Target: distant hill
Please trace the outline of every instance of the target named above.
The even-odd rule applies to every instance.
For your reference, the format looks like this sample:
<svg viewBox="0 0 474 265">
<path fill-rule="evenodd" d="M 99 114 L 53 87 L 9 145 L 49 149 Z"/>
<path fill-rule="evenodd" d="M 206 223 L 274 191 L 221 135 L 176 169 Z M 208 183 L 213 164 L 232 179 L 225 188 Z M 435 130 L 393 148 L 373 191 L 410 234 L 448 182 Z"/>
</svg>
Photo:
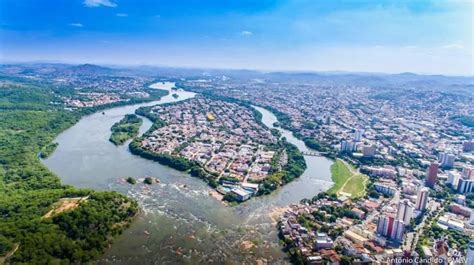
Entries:
<svg viewBox="0 0 474 265">
<path fill-rule="evenodd" d="M 126 76 L 147 76 L 151 77 L 162 76 L 179 79 L 184 78 L 190 79 L 194 78 L 198 79 L 203 78 L 216 78 L 245 79 L 249 80 L 256 79 L 271 82 L 282 82 L 282 83 L 295 81 L 299 82 L 316 83 L 320 85 L 343 85 L 399 88 L 403 87 L 410 88 L 441 89 L 469 90 L 473 88 L 474 82 L 474 76 L 465 76 L 422 75 L 408 72 L 396 74 L 353 72 L 338 71 L 322 72 L 298 71 L 263 71 L 240 69 L 183 68 L 177 67 L 153 66 L 117 66 L 113 65 L 107 66 L 101 66 L 93 64 L 86 64 L 76 65 L 56 63 L 39 63 L 10 64 L 6 64 L 0 65 L 0 73 L 9 74 L 27 75 L 44 74 L 55 76 L 98 76 L 103 75 Z"/>
<path fill-rule="evenodd" d="M 70 76 L 85 75 L 89 76 L 100 75 L 109 75 L 114 74 L 118 70 L 110 68 L 91 64 L 71 65 L 65 64 L 43 63 L 34 63 L 32 64 L 20 64 L 0 65 L 0 73 L 11 74 L 33 75 L 38 74 L 46 74 L 64 76 Z"/>
<path fill-rule="evenodd" d="M 66 75 L 108 75 L 114 73 L 115 70 L 110 68 L 100 66 L 92 64 L 83 64 L 81 65 L 73 66 L 60 70 L 60 73 Z"/>
</svg>

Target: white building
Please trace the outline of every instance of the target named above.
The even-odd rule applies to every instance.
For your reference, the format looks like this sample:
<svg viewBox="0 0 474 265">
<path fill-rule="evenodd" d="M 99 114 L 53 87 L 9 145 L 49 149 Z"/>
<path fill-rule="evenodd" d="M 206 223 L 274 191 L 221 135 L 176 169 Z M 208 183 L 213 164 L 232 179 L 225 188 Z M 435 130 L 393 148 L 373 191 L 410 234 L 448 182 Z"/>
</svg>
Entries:
<svg viewBox="0 0 474 265">
<path fill-rule="evenodd" d="M 388 183 L 385 183 L 377 182 L 375 183 L 374 184 L 375 190 L 384 194 L 388 195 L 392 196 L 391 195 L 395 194 L 396 190 L 396 187 L 393 186 Z"/>
<path fill-rule="evenodd" d="M 403 221 L 399 220 L 395 220 L 394 223 L 391 238 L 399 242 L 403 241 L 403 237 L 405 229 L 405 225 Z"/>
<path fill-rule="evenodd" d="M 333 248 L 333 245 L 334 243 L 331 238 L 324 233 L 317 233 L 317 236 L 315 244 L 315 248 L 319 250 L 320 249 L 328 249 Z"/>
<path fill-rule="evenodd" d="M 343 152 L 352 152 L 356 151 L 357 147 L 357 144 L 355 142 L 351 142 L 344 140 L 341 143 L 340 151 Z"/>
<path fill-rule="evenodd" d="M 464 178 L 469 179 L 474 178 L 474 167 L 472 166 L 464 166 L 462 172 L 463 179 Z"/>
<path fill-rule="evenodd" d="M 413 214 L 414 208 L 413 204 L 409 201 L 409 200 L 405 199 L 399 202 L 398 207 L 396 219 L 404 222 L 404 224 L 409 224 L 411 220 Z"/>
<path fill-rule="evenodd" d="M 360 142 L 363 136 L 364 130 L 360 129 L 357 129 L 354 133 L 354 141 L 359 142 Z"/>
<path fill-rule="evenodd" d="M 423 187 L 419 189 L 417 193 L 417 197 L 415 205 L 415 209 L 419 211 L 423 211 L 426 207 L 426 206 L 428 199 L 429 193 L 429 189 L 425 187 Z"/>
<path fill-rule="evenodd" d="M 450 168 L 454 167 L 455 156 L 454 154 L 446 153 L 440 153 L 439 158 L 439 162 L 441 167 L 446 167 Z"/>
<path fill-rule="evenodd" d="M 474 179 L 469 179 L 461 178 L 459 181 L 459 183 L 457 188 L 457 192 L 462 194 L 474 192 Z"/>
<path fill-rule="evenodd" d="M 459 183 L 459 179 L 461 178 L 461 174 L 456 170 L 452 170 L 447 172 L 448 177 L 446 183 L 446 184 L 450 184 L 455 190 L 457 188 Z"/>
</svg>

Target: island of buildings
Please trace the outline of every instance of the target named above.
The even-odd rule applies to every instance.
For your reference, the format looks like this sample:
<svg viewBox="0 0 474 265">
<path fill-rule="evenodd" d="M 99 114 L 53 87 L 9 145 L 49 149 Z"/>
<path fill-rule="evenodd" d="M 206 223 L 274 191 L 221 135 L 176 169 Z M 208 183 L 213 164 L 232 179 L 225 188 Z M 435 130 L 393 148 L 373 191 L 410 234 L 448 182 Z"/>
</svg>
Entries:
<svg viewBox="0 0 474 265">
<path fill-rule="evenodd" d="M 242 202 L 257 194 L 262 194 L 261 186 L 270 185 L 279 185 L 296 177 L 303 171 L 304 161 L 301 155 L 294 147 L 290 149 L 286 148 L 289 144 L 281 140 L 256 118 L 256 114 L 254 109 L 237 103 L 197 96 L 198 97 L 180 102 L 139 109 L 137 112 L 154 120 L 154 125 L 151 129 L 139 142 L 131 145 L 132 152 L 139 153 L 138 148 L 150 155 L 162 158 L 157 160 L 181 170 L 191 169 L 191 174 L 196 175 L 204 179 L 221 194 L 225 195 L 224 200 Z M 295 151 L 303 163 L 299 173 L 287 172 L 286 167 L 295 163 Z M 165 162 L 164 156 L 168 158 Z"/>
</svg>

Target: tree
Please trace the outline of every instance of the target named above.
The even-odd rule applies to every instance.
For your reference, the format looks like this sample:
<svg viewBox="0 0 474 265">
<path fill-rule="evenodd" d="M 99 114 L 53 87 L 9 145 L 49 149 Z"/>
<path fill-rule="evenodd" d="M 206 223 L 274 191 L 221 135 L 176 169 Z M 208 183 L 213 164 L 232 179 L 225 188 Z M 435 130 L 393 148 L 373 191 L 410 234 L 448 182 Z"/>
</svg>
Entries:
<svg viewBox="0 0 474 265">
<path fill-rule="evenodd" d="M 144 179 L 144 183 L 150 185 L 152 185 L 154 183 L 154 179 L 151 177 L 147 177 Z"/>
<path fill-rule="evenodd" d="M 131 184 L 133 185 L 136 184 L 136 179 L 132 177 L 127 177 L 126 181 Z"/>
</svg>

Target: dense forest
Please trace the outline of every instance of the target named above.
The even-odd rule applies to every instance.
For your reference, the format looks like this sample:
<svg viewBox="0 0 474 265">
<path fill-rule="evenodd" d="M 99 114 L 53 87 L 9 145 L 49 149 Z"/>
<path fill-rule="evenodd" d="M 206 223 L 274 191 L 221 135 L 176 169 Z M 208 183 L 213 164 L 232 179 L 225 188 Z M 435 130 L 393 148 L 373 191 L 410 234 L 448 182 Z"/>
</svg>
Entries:
<svg viewBox="0 0 474 265">
<path fill-rule="evenodd" d="M 142 125 L 143 120 L 134 114 L 128 114 L 118 122 L 114 124 L 111 128 L 112 134 L 108 140 L 116 145 L 120 145 L 132 138 L 138 135 L 140 126 Z"/>
<path fill-rule="evenodd" d="M 98 257 L 113 237 L 121 232 L 138 211 L 137 203 L 115 192 L 97 192 L 90 190 L 81 190 L 61 184 L 59 178 L 49 171 L 39 160 L 39 156 L 46 156 L 54 150 L 55 144 L 51 142 L 61 132 L 74 124 L 84 115 L 98 109 L 67 110 L 59 103 L 58 94 L 75 93 L 67 88 L 63 90 L 44 84 L 16 78 L 0 77 L 0 253 L 0 257 L 9 254 L 11 263 L 77 263 L 86 262 Z M 60 213 L 50 218 L 43 217 L 62 198 L 72 198 L 74 197 L 88 197 L 85 201 L 81 202 L 75 209 Z"/>
</svg>

